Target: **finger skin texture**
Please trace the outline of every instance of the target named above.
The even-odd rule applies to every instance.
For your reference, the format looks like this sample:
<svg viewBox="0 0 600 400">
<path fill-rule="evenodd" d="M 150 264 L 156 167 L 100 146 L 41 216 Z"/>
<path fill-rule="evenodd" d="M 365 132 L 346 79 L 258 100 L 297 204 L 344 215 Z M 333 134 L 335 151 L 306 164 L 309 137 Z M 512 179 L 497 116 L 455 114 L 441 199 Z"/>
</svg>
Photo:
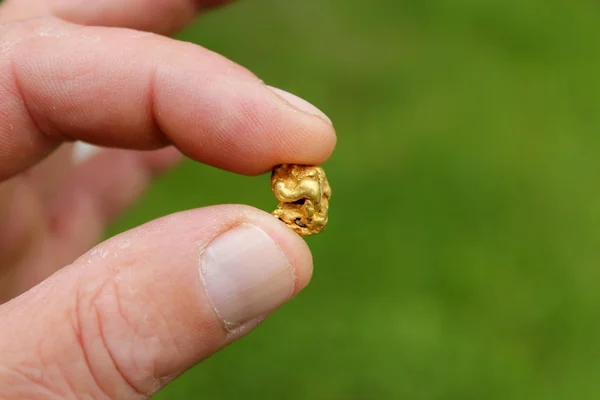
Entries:
<svg viewBox="0 0 600 400">
<path fill-rule="evenodd" d="M 60 193 L 49 206 L 50 229 L 53 237 L 54 246 L 58 247 L 62 243 L 70 243 L 68 250 L 62 257 L 65 264 L 97 243 L 107 221 L 112 221 L 121 215 L 122 211 L 132 206 L 147 187 L 161 172 L 174 166 L 180 161 L 181 155 L 176 149 L 169 147 L 158 151 L 140 152 L 111 149 L 104 150 L 74 170 L 67 176 L 66 183 L 59 188 Z"/>
<path fill-rule="evenodd" d="M 102 146 L 152 150 L 172 143 L 184 154 L 196 160 L 230 171 L 252 175 L 265 172 L 278 163 L 320 164 L 333 152 L 336 140 L 332 125 L 323 116 L 303 111 L 266 86 L 249 71 L 214 53 L 195 45 L 153 35 L 123 29 L 83 27 L 52 19 L 42 19 L 30 22 L 6 25 L 0 32 L 0 38 L 9 49 L 0 54 L 0 178 L 6 178 L 32 165 L 51 151 L 62 141 L 79 140 Z"/>
<path fill-rule="evenodd" d="M 96 244 L 103 236 L 106 223 L 112 221 L 135 202 L 154 178 L 165 170 L 178 163 L 182 154 L 170 147 L 156 151 L 141 152 L 112 149 L 105 150 L 68 174 L 65 183 L 58 188 L 59 193 L 48 206 L 47 216 L 33 215 L 26 219 L 27 215 L 20 212 L 24 207 L 23 203 L 13 203 L 13 209 L 7 210 L 10 217 L 6 222 L 6 229 L 0 229 L 0 265 L 9 266 L 13 273 L 4 270 L 5 279 L 0 279 L 0 304 L 24 292 L 65 265 L 69 263 Z M 42 260 L 27 259 L 18 261 L 8 259 L 12 255 L 27 254 L 27 249 Z M 28 199 L 17 191 L 12 193 L 23 201 Z M 31 226 L 36 221 L 39 226 Z M 6 238 L 1 234 L 6 231 Z M 29 207 L 33 212 L 36 208 Z M 45 256 L 39 257 L 42 252 Z M 28 226 L 27 221 L 32 221 Z"/>
<path fill-rule="evenodd" d="M 248 319 L 235 326 L 228 326 L 219 316 L 203 283 L 211 278 L 200 274 L 202 259 L 217 240 L 243 226 L 257 227 L 282 252 L 290 266 L 290 293 L 283 301 L 292 297 L 308 283 L 312 272 L 312 258 L 304 241 L 283 224 L 268 214 L 245 206 L 217 206 L 168 216 L 117 236 L 96 247 L 30 291 L 0 307 L 0 355 L 0 398 L 97 398 L 128 399 L 147 398 L 184 371 L 248 332 L 264 319 L 271 311 L 258 315 L 247 315 Z"/>
</svg>

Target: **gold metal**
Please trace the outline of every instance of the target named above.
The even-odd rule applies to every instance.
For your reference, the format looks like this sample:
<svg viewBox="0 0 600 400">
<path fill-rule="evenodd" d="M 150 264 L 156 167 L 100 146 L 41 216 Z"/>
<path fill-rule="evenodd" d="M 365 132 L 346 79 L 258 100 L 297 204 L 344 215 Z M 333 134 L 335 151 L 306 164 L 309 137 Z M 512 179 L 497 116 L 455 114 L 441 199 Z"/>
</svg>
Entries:
<svg viewBox="0 0 600 400">
<path fill-rule="evenodd" d="M 271 181 L 271 187 L 274 195 L 280 202 L 277 209 L 271 213 L 301 236 L 316 235 L 324 229 L 328 221 L 328 210 L 331 193 L 331 188 L 327 180 L 325 172 L 321 167 L 300 165 L 283 164 L 275 167 L 272 172 Z"/>
</svg>

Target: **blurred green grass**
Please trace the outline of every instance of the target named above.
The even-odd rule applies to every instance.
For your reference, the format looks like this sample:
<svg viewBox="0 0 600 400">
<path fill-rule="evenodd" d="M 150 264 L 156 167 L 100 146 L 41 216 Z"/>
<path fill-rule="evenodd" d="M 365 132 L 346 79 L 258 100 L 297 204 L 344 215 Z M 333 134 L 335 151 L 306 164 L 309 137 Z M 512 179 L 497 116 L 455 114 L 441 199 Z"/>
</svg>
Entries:
<svg viewBox="0 0 600 400">
<path fill-rule="evenodd" d="M 334 121 L 339 137 L 338 149 L 325 166 L 333 188 L 330 225 L 322 235 L 307 239 L 315 257 L 315 276 L 310 286 L 254 333 L 200 365 L 169 386 L 157 399 L 236 399 L 241 398 L 330 399 L 600 399 L 600 167 L 600 77 L 600 5 L 590 0 L 371 0 L 307 0 L 303 1 L 247 0 L 205 16 L 179 37 L 218 52 L 250 69 L 268 83 L 300 95 L 323 109 Z M 137 207 L 113 228 L 114 233 L 167 213 L 221 203 L 245 203 L 270 211 L 275 205 L 266 177 L 242 177 L 190 162 L 160 180 Z"/>
</svg>

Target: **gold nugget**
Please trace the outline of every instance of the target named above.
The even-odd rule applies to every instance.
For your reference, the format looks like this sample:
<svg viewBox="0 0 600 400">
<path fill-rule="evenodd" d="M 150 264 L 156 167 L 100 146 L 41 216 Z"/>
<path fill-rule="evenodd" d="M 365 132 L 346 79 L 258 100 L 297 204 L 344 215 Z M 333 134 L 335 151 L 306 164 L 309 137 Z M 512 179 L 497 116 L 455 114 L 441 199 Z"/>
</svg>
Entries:
<svg viewBox="0 0 600 400">
<path fill-rule="evenodd" d="M 282 221 L 297 233 L 302 236 L 316 235 L 324 229 L 328 221 L 328 208 L 331 195 L 331 189 L 323 169 L 317 166 L 310 166 L 283 164 L 275 167 L 272 172 L 271 181 L 272 190 L 275 196 L 280 202 L 276 210 L 272 214 Z"/>
</svg>

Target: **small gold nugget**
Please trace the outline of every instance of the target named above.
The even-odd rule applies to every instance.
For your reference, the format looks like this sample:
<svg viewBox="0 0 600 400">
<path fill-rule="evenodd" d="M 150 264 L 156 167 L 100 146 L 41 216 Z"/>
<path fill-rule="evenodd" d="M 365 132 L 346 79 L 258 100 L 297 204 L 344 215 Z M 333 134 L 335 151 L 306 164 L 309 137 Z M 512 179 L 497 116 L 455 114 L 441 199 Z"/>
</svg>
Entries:
<svg viewBox="0 0 600 400">
<path fill-rule="evenodd" d="M 283 222 L 301 236 L 316 235 L 324 229 L 328 221 L 328 208 L 331 195 L 331 189 L 323 169 L 317 166 L 311 166 L 283 164 L 275 167 L 272 172 L 271 181 L 272 190 L 275 196 L 280 202 L 276 210 L 272 214 Z"/>
</svg>

